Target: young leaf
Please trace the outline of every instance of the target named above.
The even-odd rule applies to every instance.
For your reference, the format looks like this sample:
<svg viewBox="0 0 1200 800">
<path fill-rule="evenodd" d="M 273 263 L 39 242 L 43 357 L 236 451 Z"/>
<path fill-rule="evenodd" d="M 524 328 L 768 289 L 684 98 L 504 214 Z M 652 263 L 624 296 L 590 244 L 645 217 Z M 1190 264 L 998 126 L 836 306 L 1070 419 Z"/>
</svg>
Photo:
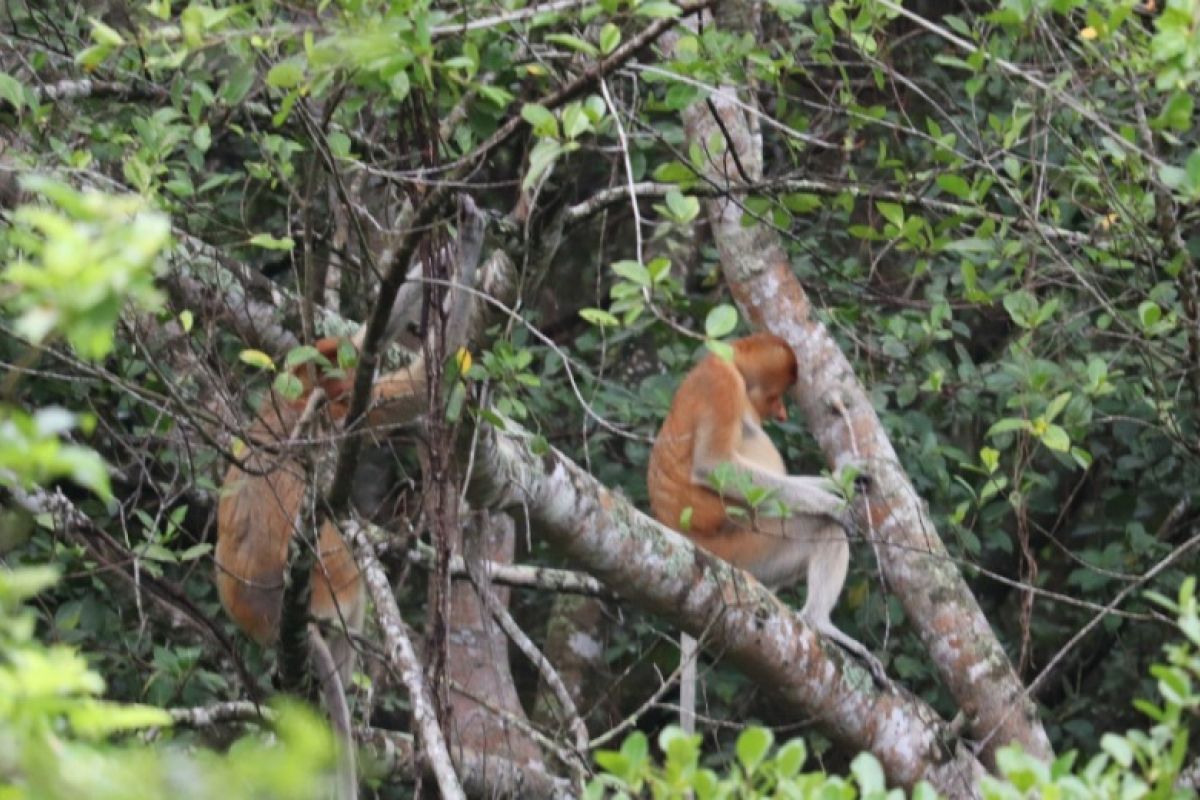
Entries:
<svg viewBox="0 0 1200 800">
<path fill-rule="evenodd" d="M 290 251 L 294 246 L 294 242 L 290 237 L 276 238 L 268 234 L 263 233 L 255 235 L 251 238 L 249 243 L 254 246 L 270 250 L 277 250 Z"/>
<path fill-rule="evenodd" d="M 275 367 L 272 357 L 261 351 L 253 349 L 244 349 L 239 354 L 239 359 L 243 362 L 251 366 L 268 371 L 274 371 Z"/>
<path fill-rule="evenodd" d="M 611 22 L 605 24 L 601 29 L 599 36 L 600 50 L 604 55 L 610 54 L 619 44 L 621 40 L 621 33 L 618 27 Z"/>
<path fill-rule="evenodd" d="M 546 40 L 592 56 L 597 55 L 597 50 L 595 46 L 588 42 L 572 35 L 566 34 L 556 33 L 545 36 Z"/>
<path fill-rule="evenodd" d="M 266 79 L 267 85 L 275 88 L 286 89 L 294 88 L 302 82 L 304 74 L 303 68 L 299 61 L 292 59 L 275 64 L 268 72 Z"/>
<path fill-rule="evenodd" d="M 726 304 L 722 304 L 711 309 L 706 318 L 705 325 L 706 336 L 713 339 L 719 339 L 729 334 L 737 324 L 738 316 L 733 306 Z"/>
<path fill-rule="evenodd" d="M 535 134 L 539 136 L 557 138 L 558 134 L 558 123 L 552 112 L 539 104 L 525 104 L 521 110 L 521 117 L 531 125 Z"/>
<path fill-rule="evenodd" d="M 582 318 L 591 324 L 601 327 L 616 327 L 620 324 L 618 319 L 608 312 L 597 308 L 584 308 L 578 312 Z"/>
</svg>

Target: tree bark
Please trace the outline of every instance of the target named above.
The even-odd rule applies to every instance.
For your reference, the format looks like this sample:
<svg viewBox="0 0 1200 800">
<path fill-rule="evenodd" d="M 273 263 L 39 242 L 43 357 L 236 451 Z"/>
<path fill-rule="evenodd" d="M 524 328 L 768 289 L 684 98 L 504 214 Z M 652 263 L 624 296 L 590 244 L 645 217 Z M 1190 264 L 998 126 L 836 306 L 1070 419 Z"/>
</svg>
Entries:
<svg viewBox="0 0 1200 800">
<path fill-rule="evenodd" d="M 493 755 L 518 764 L 541 763 L 541 753 L 535 742 L 518 723 L 526 723 L 526 716 L 516 692 L 509 666 L 508 642 L 502 629 L 493 621 L 474 584 L 469 581 L 457 581 L 452 584 L 450 602 L 451 629 L 448 646 L 447 670 L 450 681 L 450 717 L 448 725 L 452 751 L 470 750 Z M 514 545 L 512 520 L 506 516 L 481 513 L 463 513 L 464 525 L 455 538 L 454 548 L 467 559 L 505 563 L 512 560 Z M 488 585 L 499 603 L 508 604 L 510 589 Z M 476 572 L 487 579 L 483 569 Z"/>
<path fill-rule="evenodd" d="M 473 506 L 527 514 L 536 531 L 635 605 L 662 616 L 695 636 L 703 634 L 710 645 L 796 712 L 815 717 L 830 735 L 851 750 L 870 750 L 879 758 L 892 782 L 909 786 L 924 778 L 947 797 L 973 798 L 984 769 L 965 746 L 955 743 L 947 727 L 927 705 L 911 695 L 878 692 L 867 673 L 836 648 L 830 648 L 772 593 L 748 575 L 692 546 L 685 538 L 651 520 L 553 448 L 538 456 L 529 449 L 529 435 L 511 422 L 506 433 L 488 425 L 479 430 L 470 489 Z"/>
</svg>

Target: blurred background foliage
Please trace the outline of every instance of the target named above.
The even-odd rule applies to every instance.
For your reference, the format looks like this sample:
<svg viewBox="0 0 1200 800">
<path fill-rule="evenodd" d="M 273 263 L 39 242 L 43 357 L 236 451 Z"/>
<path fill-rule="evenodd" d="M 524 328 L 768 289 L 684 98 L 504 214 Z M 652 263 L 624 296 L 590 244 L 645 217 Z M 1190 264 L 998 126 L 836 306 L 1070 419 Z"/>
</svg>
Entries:
<svg viewBox="0 0 1200 800">
<path fill-rule="evenodd" d="M 263 392 L 270 377 L 236 363 L 241 342 L 221 319 L 156 289 L 155 270 L 186 270 L 205 260 L 244 265 L 268 286 L 302 292 L 339 245 L 317 166 L 386 192 L 415 192 L 433 178 L 401 121 L 416 103 L 442 122 L 440 161 L 450 165 L 519 114 L 523 134 L 492 153 L 464 185 L 481 205 L 505 211 L 524 186 L 546 208 L 567 208 L 628 180 L 655 184 L 634 215 L 626 199 L 574 224 L 543 282 L 531 281 L 518 311 L 473 358 L 472 377 L 489 383 L 493 402 L 645 508 L 644 463 L 675 386 L 695 357 L 708 315 L 730 303 L 697 201 L 712 190 L 697 177 L 677 113 L 717 82 L 737 85 L 762 108 L 763 176 L 744 200 L 747 216 L 782 233 L 794 267 L 868 389 L 905 468 L 1025 681 L 1032 681 L 1056 750 L 1093 749 L 1102 732 L 1141 724 L 1130 698 L 1154 695 L 1150 665 L 1177 628 L 1143 593 L 1175 597 L 1183 576 L 1194 574 L 1200 446 L 1200 149 L 1193 108 L 1200 69 L 1200 2 L 916 0 L 903 8 L 889 0 L 769 1 L 756 31 L 724 19 L 689 38 L 670 62 L 649 51 L 608 78 L 618 113 L 593 88 L 554 112 L 535 103 L 588 60 L 603 57 L 651 21 L 679 13 L 671 3 L 607 0 L 528 15 L 507 5 L 365 0 L 318 3 L 89 2 L 57 5 L 9 0 L 0 19 L 0 295 L 0 486 L 57 485 L 149 575 L 166 580 L 223 626 L 211 580 L 211 518 L 222 459 L 186 407 L 203 384 L 164 361 L 136 332 L 136 314 L 156 315 L 229 386 Z M 79 736 L 82 760 L 110 752 L 87 741 L 95 733 L 162 722 L 145 708 L 96 705 L 95 695 L 162 708 L 226 700 L 236 688 L 227 662 L 108 588 L 85 548 L 9 511 L 0 520 L 0 552 L 7 567 L 55 563 L 64 577 L 51 587 L 40 573 L 15 572 L 0 589 L 9 598 L 4 668 L 29 677 L 16 654 L 63 659 L 51 695 L 76 698 L 73 709 L 24 707 L 6 719 L 31 748 L 45 748 L 65 715 L 99 715 Z M 900 682 L 951 716 L 954 710 L 873 567 L 874 551 L 858 545 L 838 621 L 883 657 Z M 611 628 L 605 654 L 618 676 L 608 698 L 626 713 L 644 700 L 645 677 L 674 665 L 673 630 L 629 611 Z M 740 724 L 752 716 L 777 725 L 742 676 L 718 665 L 706 678 L 707 716 Z M 288 775 L 314 775 L 326 746 L 306 721 L 281 725 Z M 363 264 L 347 266 L 331 310 L 361 320 L 371 273 Z M 795 471 L 822 468 L 802 422 L 774 431 Z M 162 764 L 134 747 L 106 762 L 149 779 Z M 528 592 L 515 597 L 517 615 L 531 629 L 546 621 L 545 598 Z M 417 575 L 401 596 L 417 620 L 425 592 Z M 521 560 L 561 564 L 534 539 Z M 1061 646 L 1098 614 L 1104 619 L 1067 652 Z M 300 796 L 269 782 L 244 796 Z M 236 758 L 274 765 L 254 744 Z M 829 744 L 807 729 L 810 752 L 820 758 Z M 17 174 L 57 175 L 16 185 Z"/>
</svg>

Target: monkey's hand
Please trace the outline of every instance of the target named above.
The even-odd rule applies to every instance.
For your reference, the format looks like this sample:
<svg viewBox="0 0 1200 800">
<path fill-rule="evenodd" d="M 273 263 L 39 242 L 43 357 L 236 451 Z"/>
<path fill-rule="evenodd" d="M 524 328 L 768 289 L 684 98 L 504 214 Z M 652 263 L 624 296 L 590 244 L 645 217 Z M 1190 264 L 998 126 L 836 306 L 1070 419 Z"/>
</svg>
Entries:
<svg viewBox="0 0 1200 800">
<path fill-rule="evenodd" d="M 858 492 L 863 492 L 869 490 L 874 482 L 866 461 L 856 459 L 843 462 L 838 466 L 836 479 L 843 486 L 847 488 L 851 486 Z"/>
</svg>

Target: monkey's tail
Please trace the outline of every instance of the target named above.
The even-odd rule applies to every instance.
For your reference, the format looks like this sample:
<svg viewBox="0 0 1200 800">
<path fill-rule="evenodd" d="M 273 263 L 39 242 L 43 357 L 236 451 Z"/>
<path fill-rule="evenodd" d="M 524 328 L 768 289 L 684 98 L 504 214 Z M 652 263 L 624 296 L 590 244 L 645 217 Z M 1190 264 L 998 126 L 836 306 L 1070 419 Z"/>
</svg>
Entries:
<svg viewBox="0 0 1200 800">
<path fill-rule="evenodd" d="M 337 767 L 336 800 L 357 800 L 358 790 L 355 747 L 351 731 L 350 715 L 344 689 L 337 665 L 329 647 L 316 624 L 310 623 L 308 627 L 310 654 L 317 671 L 330 721 L 338 740 L 339 750 Z"/>
</svg>

